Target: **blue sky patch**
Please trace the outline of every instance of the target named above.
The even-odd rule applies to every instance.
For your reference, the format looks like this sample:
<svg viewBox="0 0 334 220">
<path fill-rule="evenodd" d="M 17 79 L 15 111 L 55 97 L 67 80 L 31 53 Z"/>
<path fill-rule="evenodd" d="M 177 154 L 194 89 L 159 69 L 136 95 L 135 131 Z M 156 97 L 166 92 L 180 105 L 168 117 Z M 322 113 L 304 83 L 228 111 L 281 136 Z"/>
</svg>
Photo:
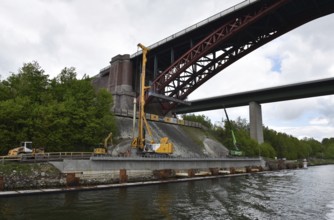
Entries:
<svg viewBox="0 0 334 220">
<path fill-rule="evenodd" d="M 271 70 L 275 72 L 281 73 L 281 65 L 282 61 L 281 57 L 277 56 L 273 57 L 268 58 L 270 59 L 272 63 L 272 67 Z"/>
</svg>

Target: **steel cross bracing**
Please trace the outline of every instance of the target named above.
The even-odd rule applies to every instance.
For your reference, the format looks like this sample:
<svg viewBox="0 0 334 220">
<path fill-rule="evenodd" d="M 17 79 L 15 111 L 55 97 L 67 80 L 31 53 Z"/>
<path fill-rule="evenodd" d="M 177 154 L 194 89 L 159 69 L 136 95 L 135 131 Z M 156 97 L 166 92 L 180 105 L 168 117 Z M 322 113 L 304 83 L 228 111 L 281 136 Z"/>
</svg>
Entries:
<svg viewBox="0 0 334 220">
<path fill-rule="evenodd" d="M 255 39 L 237 44 L 225 44 L 228 40 L 244 30 L 248 26 L 257 21 L 261 18 L 267 15 L 289 1 L 290 0 L 278 0 L 274 1 L 266 1 L 261 7 L 257 8 L 226 23 L 219 28 L 192 48 L 182 56 L 153 81 L 151 89 L 156 93 L 182 100 L 186 99 L 188 95 L 205 82 L 232 63 L 264 44 L 277 37 L 277 30 L 273 29 L 259 35 Z M 177 103 L 168 101 L 170 102 L 161 102 L 165 114 L 169 112 Z M 154 98 L 149 96 L 145 102 L 149 102 Z"/>
</svg>

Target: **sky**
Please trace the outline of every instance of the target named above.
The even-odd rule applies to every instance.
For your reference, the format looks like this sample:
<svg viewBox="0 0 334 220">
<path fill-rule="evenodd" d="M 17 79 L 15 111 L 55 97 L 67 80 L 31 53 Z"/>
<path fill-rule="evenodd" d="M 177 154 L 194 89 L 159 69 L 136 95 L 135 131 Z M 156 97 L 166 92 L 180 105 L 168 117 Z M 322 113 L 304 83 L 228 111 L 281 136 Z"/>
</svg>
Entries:
<svg viewBox="0 0 334 220">
<path fill-rule="evenodd" d="M 98 74 L 99 70 L 109 65 L 111 58 L 119 54 L 135 54 L 139 42 L 148 46 L 181 30 L 241 2 L 241 0 L 164 0 L 28 0 L 0 0 L 0 79 L 4 80 L 27 62 L 37 61 L 50 77 L 56 77 L 64 67 L 75 67 L 80 78 L 85 74 L 92 76 Z M 329 15 L 306 24 L 278 38 L 244 57 L 221 72 L 211 79 L 189 96 L 190 101 L 202 98 L 223 95 L 269 87 L 326 78 L 334 77 L 334 42 L 332 38 L 334 34 L 334 15 Z M 320 97 L 273 103 L 262 105 L 263 124 L 269 128 L 301 138 L 307 137 L 319 140 L 328 137 L 334 137 L 334 95 Z M 230 119 L 235 120 L 239 117 L 249 121 L 249 107 L 227 109 Z M 213 123 L 218 123 L 225 119 L 223 110 L 217 110 L 197 113 L 207 115 Z"/>
</svg>

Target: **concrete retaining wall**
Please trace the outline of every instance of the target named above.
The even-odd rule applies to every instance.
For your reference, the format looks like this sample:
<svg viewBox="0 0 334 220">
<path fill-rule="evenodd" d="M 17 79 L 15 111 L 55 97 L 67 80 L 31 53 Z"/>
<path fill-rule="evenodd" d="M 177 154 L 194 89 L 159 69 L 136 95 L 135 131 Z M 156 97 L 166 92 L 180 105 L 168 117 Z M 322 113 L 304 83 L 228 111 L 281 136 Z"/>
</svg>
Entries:
<svg viewBox="0 0 334 220">
<path fill-rule="evenodd" d="M 191 158 L 131 158 L 97 157 L 93 157 L 89 160 L 65 160 L 61 162 L 50 162 L 63 173 L 81 172 L 104 171 L 108 171 L 124 169 L 129 170 L 150 170 L 181 169 L 198 169 L 221 168 L 229 168 L 233 167 L 235 168 L 251 166 L 260 166 L 264 167 L 265 161 L 260 158 Z"/>
</svg>

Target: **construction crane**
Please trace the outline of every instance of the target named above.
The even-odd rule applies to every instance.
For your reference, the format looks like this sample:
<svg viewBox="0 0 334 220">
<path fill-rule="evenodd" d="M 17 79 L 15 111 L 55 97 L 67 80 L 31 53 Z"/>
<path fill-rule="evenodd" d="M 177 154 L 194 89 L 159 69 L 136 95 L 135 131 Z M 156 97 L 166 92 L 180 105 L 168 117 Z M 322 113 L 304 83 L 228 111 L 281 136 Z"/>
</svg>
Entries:
<svg viewBox="0 0 334 220">
<path fill-rule="evenodd" d="M 233 156 L 243 156 L 243 152 L 239 150 L 239 147 L 238 149 L 236 138 L 233 130 L 232 125 L 229 119 L 226 109 L 224 107 L 224 110 L 226 117 L 229 129 L 230 129 L 232 137 L 233 142 L 234 150 L 230 150 L 230 155 Z"/>
<path fill-rule="evenodd" d="M 146 65 L 147 59 L 146 57 L 149 49 L 143 45 L 139 43 L 138 45 L 142 50 L 142 70 L 140 84 L 139 105 L 138 128 L 138 136 L 133 138 L 131 145 L 132 148 L 137 150 L 137 154 L 145 155 L 146 154 L 153 154 L 168 155 L 173 153 L 173 144 L 169 141 L 168 137 L 164 137 L 160 139 L 160 143 L 155 143 L 153 138 L 152 131 L 147 122 L 144 109 L 145 107 L 145 91 L 151 87 L 145 85 Z M 150 142 L 148 143 L 145 142 L 145 130 L 149 134 L 150 138 Z M 146 130 L 143 129 L 145 125 Z M 135 113 L 134 116 L 135 118 Z"/>
</svg>

